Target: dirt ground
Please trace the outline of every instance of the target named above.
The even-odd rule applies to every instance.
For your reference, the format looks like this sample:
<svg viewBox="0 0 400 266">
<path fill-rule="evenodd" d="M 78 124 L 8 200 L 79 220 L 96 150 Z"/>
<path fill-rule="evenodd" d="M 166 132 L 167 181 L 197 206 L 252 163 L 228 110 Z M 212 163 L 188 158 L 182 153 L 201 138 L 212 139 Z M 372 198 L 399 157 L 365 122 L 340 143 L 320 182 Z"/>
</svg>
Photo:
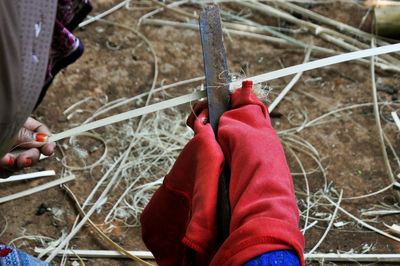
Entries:
<svg viewBox="0 0 400 266">
<path fill-rule="evenodd" d="M 85 53 L 79 60 L 58 74 L 41 105 L 34 113 L 35 117 L 49 126 L 52 132 L 58 133 L 75 126 L 87 118 L 87 114 L 83 112 L 69 119 L 62 113 L 71 105 L 90 96 L 101 98 L 107 95 L 109 101 L 124 97 L 131 97 L 149 90 L 152 84 L 154 73 L 154 58 L 147 45 L 133 32 L 101 22 L 96 22 L 74 32 L 85 46 Z M 314 171 L 318 166 L 312 157 L 290 145 L 290 136 L 282 134 L 283 130 L 300 125 L 306 116 L 310 121 L 332 110 L 352 105 L 372 102 L 370 66 L 354 62 L 347 62 L 304 73 L 293 89 L 278 106 L 273 113 L 272 124 L 280 134 L 292 173 L 301 217 L 300 228 L 304 227 L 307 204 L 305 179 L 298 163 L 290 148 L 295 150 L 306 170 L 310 195 L 320 195 L 324 184 L 322 171 Z M 390 181 L 385 168 L 372 105 L 332 115 L 324 123 L 304 129 L 295 135 L 311 144 L 318 152 L 320 161 L 326 173 L 329 193 L 337 202 L 335 191 L 343 190 L 343 198 L 362 195 L 377 191 L 389 185 Z M 7 243 L 22 236 L 46 236 L 56 240 L 61 236 L 63 231 L 69 232 L 77 213 L 71 200 L 62 189 L 56 187 L 39 193 L 0 205 L 0 233 L 6 227 L 0 239 Z M 162 26 L 142 25 L 137 29 L 149 40 L 157 55 L 159 72 L 156 87 L 204 75 L 202 51 L 199 33 L 194 30 Z M 229 70 L 245 78 L 302 63 L 305 50 L 286 46 L 273 45 L 265 41 L 232 35 L 224 37 Z M 367 229 L 339 211 L 335 222 L 345 222 L 344 226 L 331 228 L 326 238 L 317 250 L 322 253 L 333 252 L 344 252 L 384 254 L 400 252 L 400 244 Z M 398 222 L 398 215 L 362 217 L 360 212 L 373 208 L 384 208 L 399 209 L 392 189 L 374 196 L 353 200 L 343 200 L 339 206 L 381 230 L 387 231 L 387 226 Z M 342 1 L 331 1 L 318 5 L 306 5 L 309 9 L 357 28 L 367 11 L 366 7 Z M 334 208 L 321 198 L 319 206 L 311 206 L 309 223 L 319 221 L 316 225 L 306 231 L 306 253 L 318 242 L 328 225 L 328 216 L 333 213 Z M 129 227 L 115 220 L 113 231 L 108 231 L 108 236 L 128 250 L 147 250 L 141 240 L 139 227 Z M 82 203 L 102 176 L 101 170 L 97 167 L 91 170 L 73 172 L 77 178 L 68 184 Z M 393 88 L 392 92 L 378 91 L 378 100 L 398 104 L 400 81 L 398 73 L 376 69 L 377 88 Z M 261 24 L 299 29 L 298 26 L 231 4 L 221 4 L 222 9 L 245 16 Z M 70 243 L 74 249 L 112 249 L 88 227 L 84 227 Z M 390 111 L 396 108 L 390 104 L 381 109 L 382 128 L 396 152 L 400 151 L 400 133 L 390 117 Z M 139 18 L 151 10 L 129 10 L 122 8 L 105 19 L 128 25 L 135 29 Z M 26 172 L 54 169 L 59 177 L 65 170 L 60 161 L 62 154 L 58 149 L 56 155 L 43 161 Z M 48 179 L 43 179 L 1 185 L 0 197 L 45 183 Z M 91 259 L 85 260 L 85 265 L 136 265 L 128 259 Z M 291 79 L 290 75 L 267 83 L 272 90 L 269 96 L 271 102 Z M 26 252 L 33 253 L 34 246 L 41 246 L 40 241 L 23 238 L 12 243 Z M 93 14 L 98 14 L 119 3 L 115 0 L 93 0 Z M 170 89 L 171 98 L 192 92 L 201 82 Z M 157 14 L 154 18 L 177 21 L 186 20 L 168 11 Z M 51 210 L 63 209 L 62 215 L 57 218 L 52 210 L 37 216 L 38 207 L 45 202 Z M 308 43 L 313 35 L 299 31 L 290 36 Z M 314 36 L 313 44 L 341 51 L 337 47 Z M 395 175 L 400 174 L 400 168 L 390 150 L 389 157 Z M 109 115 L 142 106 L 143 102 L 113 110 Z M 97 160 L 103 152 L 103 147 L 90 153 L 89 163 Z M 83 148 L 88 149 L 100 144 L 92 139 L 84 139 Z M 123 151 L 116 145 L 109 145 L 110 156 L 115 156 Z M 103 212 L 93 214 L 92 220 L 100 225 L 105 216 Z M 183 5 L 186 11 L 199 13 L 201 8 L 195 5 Z M 94 130 L 106 140 L 115 137 L 108 135 L 108 129 Z M 361 29 L 370 32 L 372 19 L 370 14 Z M 184 115 L 183 123 L 190 110 L 189 104 L 178 109 Z M 117 199 L 127 185 L 123 184 L 112 193 Z M 312 53 L 311 60 L 327 57 L 327 54 Z M 86 104 L 84 110 L 96 110 L 99 106 Z M 80 160 L 69 157 L 69 164 L 80 164 Z M 111 126 L 117 131 L 123 127 L 124 122 Z M 167 173 L 159 170 L 156 177 L 161 178 Z M 58 264 L 61 259 L 55 258 L 54 265 Z M 155 95 L 150 103 L 158 102 Z M 140 4 L 132 1 L 131 7 Z M 68 141 L 59 141 L 61 146 Z M 67 265 L 71 265 L 72 260 L 68 260 Z"/>
</svg>

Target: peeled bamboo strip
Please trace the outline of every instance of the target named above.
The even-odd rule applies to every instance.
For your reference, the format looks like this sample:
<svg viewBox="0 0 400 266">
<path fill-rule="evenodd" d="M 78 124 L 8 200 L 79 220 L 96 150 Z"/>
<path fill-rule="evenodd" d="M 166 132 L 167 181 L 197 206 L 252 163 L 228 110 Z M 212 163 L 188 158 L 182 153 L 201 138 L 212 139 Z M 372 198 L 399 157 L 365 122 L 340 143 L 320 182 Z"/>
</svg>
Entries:
<svg viewBox="0 0 400 266">
<path fill-rule="evenodd" d="M 394 120 L 396 125 L 397 125 L 397 126 L 400 131 L 400 120 L 396 112 L 391 112 L 391 114 Z"/>
<path fill-rule="evenodd" d="M 254 84 L 260 83 L 305 71 L 323 67 L 330 65 L 376 55 L 400 51 L 400 43 L 391 45 L 374 48 L 348 53 L 330 57 L 286 68 L 255 76 L 233 82 L 229 84 L 231 90 L 239 88 L 243 80 L 252 80 Z M 119 122 L 146 114 L 169 108 L 194 101 L 207 97 L 205 91 L 196 91 L 196 92 L 178 97 L 158 103 L 133 110 L 112 116 L 86 124 L 77 127 L 51 136 L 49 141 L 52 142 L 75 135 L 107 125 Z"/>
<path fill-rule="evenodd" d="M 328 226 L 325 231 L 323 235 L 318 242 L 312 249 L 309 253 L 312 254 L 318 248 L 325 238 L 329 231 L 336 217 L 337 211 L 342 199 L 343 191 L 344 190 L 341 190 L 340 195 L 331 219 Z"/>
<path fill-rule="evenodd" d="M 89 16 L 88 17 L 89 19 L 82 22 L 78 25 L 79 28 L 83 27 L 104 17 L 112 13 L 126 5 L 126 4 L 130 2 L 130 0 L 124 0 L 112 8 L 98 15 L 93 17 Z"/>
<path fill-rule="evenodd" d="M 85 132 L 91 130 L 110 124 L 120 122 L 125 120 L 154 112 L 186 103 L 200 99 L 206 97 L 206 91 L 197 91 L 197 92 L 172 99 L 151 105 L 136 109 L 109 117 L 96 121 L 68 130 L 58 134 L 51 136 L 49 141 L 52 142 Z"/>
<path fill-rule="evenodd" d="M 223 28 L 223 32 L 227 34 L 242 36 L 267 41 L 274 44 L 283 45 L 297 45 L 300 47 L 304 47 L 308 46 L 304 43 L 300 42 L 295 43 L 291 41 L 284 39 L 279 38 L 256 33 L 247 32 L 239 30 L 229 29 Z M 185 23 L 171 21 L 155 19 L 143 19 L 144 24 L 152 25 L 165 26 L 170 26 L 180 28 L 187 28 L 195 30 L 199 28 L 197 24 Z M 331 55 L 342 54 L 338 52 L 324 47 L 317 46 L 313 46 L 313 51 Z M 376 62 L 376 66 L 384 70 L 391 70 L 395 71 L 400 72 L 400 68 L 396 66 Z M 358 60 L 364 64 L 369 66 L 369 61 L 364 59 L 359 58 Z M 351 51 L 357 48 L 356 47 L 352 47 Z"/>
<path fill-rule="evenodd" d="M 364 216 L 376 216 L 389 215 L 400 214 L 400 210 L 375 210 L 377 211 L 372 211 L 362 212 L 361 215 Z"/>
<path fill-rule="evenodd" d="M 151 264 L 144 261 L 140 258 L 131 254 L 126 250 L 122 247 L 116 243 L 105 234 L 89 219 L 87 221 L 92 228 L 94 230 L 109 244 L 113 247 L 117 249 L 120 253 L 124 254 L 128 257 L 137 262 L 143 265 L 151 266 Z M 69 196 L 73 199 L 78 210 L 81 216 L 84 217 L 86 216 L 80 205 L 78 200 L 74 194 L 68 187 L 69 186 L 64 186 L 64 188 Z"/>
<path fill-rule="evenodd" d="M 261 31 L 255 27 L 238 24 L 228 23 L 229 24 L 224 23 L 223 26 L 224 26 L 223 31 L 226 35 L 227 34 L 242 36 L 262 40 L 264 40 L 273 44 L 284 45 L 288 45 L 292 46 L 297 44 L 282 38 L 279 38 L 265 35 L 259 33 L 263 31 Z M 144 19 L 143 24 L 151 25 L 164 26 L 170 26 L 180 28 L 187 28 L 195 30 L 199 30 L 199 26 L 196 24 L 177 22 L 164 20 L 154 19 Z M 318 46 L 314 46 L 313 49 L 316 51 L 321 52 L 325 54 L 337 54 L 337 52 L 333 50 Z M 243 27 L 253 27 L 251 31 L 255 31 L 258 33 L 243 31 Z M 306 46 L 306 44 L 300 43 L 305 45 L 298 45 L 302 47 Z"/>
<path fill-rule="evenodd" d="M 91 117 L 86 120 L 85 120 L 84 124 L 90 122 L 95 118 L 100 115 L 118 107 L 125 105 L 133 101 L 141 98 L 148 95 L 149 93 L 150 92 L 145 92 L 140 94 L 124 100 L 122 100 L 105 108 L 98 111 Z M 199 77 L 198 77 L 190 79 L 177 82 L 172 84 L 166 85 L 162 85 L 162 86 L 158 88 L 153 90 L 153 93 L 157 92 L 171 88 L 187 84 L 204 80 L 206 78 L 203 76 Z"/>
<path fill-rule="evenodd" d="M 306 17 L 314 20 L 334 27 L 340 31 L 344 31 L 353 34 L 362 38 L 367 41 L 369 41 L 375 36 L 369 33 L 363 31 L 351 26 L 338 21 L 319 14 L 308 9 L 306 9 L 300 6 L 286 1 L 282 1 L 278 0 L 273 2 L 277 4 L 277 5 L 288 10 L 293 11 Z M 377 39 L 377 44 L 382 45 L 387 45 L 390 43 Z"/>
<path fill-rule="evenodd" d="M 144 116 L 142 115 L 138 125 L 136 128 L 135 133 L 133 137 L 130 142 L 129 146 L 126 150 L 122 158 L 119 166 L 103 191 L 94 204 L 89 210 L 84 217 L 82 217 L 79 223 L 74 224 L 74 226 L 68 235 L 62 240 L 54 251 L 49 255 L 45 261 L 48 262 L 52 261 L 58 252 L 63 248 L 68 245 L 71 240 L 88 220 L 98 207 L 103 204 L 104 200 L 111 189 L 115 184 L 115 183 L 120 176 L 121 172 L 130 152 L 133 148 L 137 141 L 136 133 L 140 130 Z M 150 99 L 154 89 L 154 82 L 146 100 L 146 105 L 144 108 L 148 106 Z M 97 121 L 92 123 L 99 122 Z"/>
<path fill-rule="evenodd" d="M 303 72 L 298 72 L 295 76 L 288 84 L 280 93 L 268 107 L 270 114 L 279 103 L 283 98 L 292 88 L 297 82 L 300 78 Z M 308 62 L 313 46 L 310 46 L 306 53 L 305 58 L 303 62 L 304 63 Z"/>
<path fill-rule="evenodd" d="M 348 254 L 326 253 L 320 253 L 308 254 L 308 253 L 304 255 L 305 260 L 323 261 L 347 261 L 370 262 L 400 262 L 400 254 Z M 117 251 L 107 250 L 69 250 L 67 251 L 61 251 L 57 253 L 57 256 L 61 256 L 66 255 L 73 257 L 96 258 L 127 258 L 127 256 L 122 254 Z M 129 253 L 142 259 L 155 259 L 151 252 L 147 251 L 129 251 Z M 44 249 L 35 247 L 35 252 L 38 253 L 42 252 Z"/>
<path fill-rule="evenodd" d="M 60 251 L 55 255 L 60 256 L 66 255 L 74 257 L 80 256 L 78 257 L 95 258 L 129 258 L 125 255 L 120 253 L 120 252 L 112 250 L 66 250 L 68 251 L 63 250 L 65 251 Z M 130 254 L 134 256 L 138 257 L 142 259 L 154 259 L 154 257 L 151 252 L 147 251 L 129 251 Z M 37 248 L 36 246 L 35 251 L 36 253 L 40 253 L 45 250 L 42 248 Z"/>
<path fill-rule="evenodd" d="M 242 36 L 251 37 L 257 39 L 265 40 L 271 43 L 276 44 L 282 44 L 286 45 L 290 44 L 290 43 L 282 39 L 274 37 L 262 35 L 262 34 L 255 33 L 238 30 L 234 30 L 225 28 L 223 28 L 223 32 L 227 34 L 237 35 Z M 143 24 L 151 25 L 164 26 L 170 26 L 180 28 L 187 28 L 195 30 L 199 30 L 199 26 L 196 24 L 177 22 L 164 20 L 154 19 L 145 19 L 144 21 L 143 19 Z M 232 25 L 229 26 L 232 27 Z"/>
<path fill-rule="evenodd" d="M 396 44 L 390 45 L 380 47 L 367 49 L 348 53 L 313 61 L 308 63 L 297 65 L 283 69 L 278 70 L 256 76 L 246 79 L 252 80 L 255 84 L 283 77 L 288 75 L 295 74 L 302 71 L 306 71 L 327 66 L 330 65 L 340 63 L 357 59 L 367 57 L 383 54 L 400 51 L 400 43 Z M 235 89 L 240 87 L 243 80 L 240 80 L 230 83 L 230 88 Z"/>
<path fill-rule="evenodd" d="M 322 254 L 324 253 L 318 253 L 314 254 L 304 254 L 305 260 L 324 261 L 337 261 L 358 262 L 400 262 L 400 254 L 346 254 L 328 253 Z"/>
<path fill-rule="evenodd" d="M 177 14 L 188 18 L 197 20 L 198 18 L 199 17 L 192 14 L 188 13 L 181 9 L 177 7 L 171 7 L 167 5 L 162 3 L 155 0 L 151 0 L 151 2 L 167 10 Z"/>
<path fill-rule="evenodd" d="M 380 120 L 378 103 L 377 92 L 376 84 L 375 79 L 375 72 L 374 57 L 373 55 L 370 59 L 371 63 L 371 68 L 370 66 L 371 74 L 371 79 L 372 87 L 371 85 L 374 107 L 374 112 L 378 133 L 377 139 L 378 139 L 381 145 L 381 149 L 386 169 L 387 173 L 388 176 L 391 182 L 392 183 L 396 182 L 390 163 L 386 149 L 386 147 L 384 141 L 382 126 Z M 400 202 L 400 192 L 395 190 L 394 194 L 398 202 Z M 372 39 L 372 47 L 376 46 L 375 45 L 375 39 Z"/>
<path fill-rule="evenodd" d="M 284 19 L 290 22 L 295 24 L 300 25 L 310 30 L 313 34 L 318 35 L 329 34 L 335 36 L 353 44 L 360 43 L 353 38 L 343 34 L 327 28 L 314 24 L 310 22 L 299 19 L 288 13 L 282 10 L 273 7 L 269 5 L 262 4 L 258 2 L 252 1 L 235 1 L 239 4 L 253 9 L 259 10 L 259 11 L 272 16 Z"/>
<path fill-rule="evenodd" d="M 385 232 L 368 224 L 356 217 L 350 213 L 346 211 L 346 210 L 339 206 L 329 198 L 325 196 L 324 196 L 331 204 L 337 207 L 340 211 L 348 216 L 364 227 L 369 229 L 379 234 L 396 241 L 399 242 L 400 242 L 400 238 L 393 236 Z"/>
<path fill-rule="evenodd" d="M 284 19 L 292 23 L 302 26 L 306 28 L 312 33 L 316 35 L 329 42 L 333 43 L 339 47 L 346 49 L 350 51 L 355 51 L 359 49 L 365 49 L 369 46 L 364 43 L 362 43 L 355 39 L 339 32 L 334 31 L 334 30 L 317 25 L 310 22 L 299 19 L 284 11 L 274 8 L 271 6 L 252 1 L 248 2 L 244 1 L 237 1 L 238 4 L 251 8 L 272 16 Z M 399 65 L 400 61 L 395 58 L 388 55 L 384 55 L 385 59 L 389 62 L 395 65 Z M 385 64 L 386 61 L 379 59 Z"/>
<path fill-rule="evenodd" d="M 141 17 L 140 18 L 137 23 L 136 28 L 138 29 L 140 26 L 143 20 L 149 17 L 151 17 L 165 10 L 162 7 L 157 9 L 156 9 L 146 14 Z M 192 0 L 183 0 L 179 1 L 175 1 L 167 5 L 169 7 L 178 7 L 183 4 L 187 3 Z"/>
<path fill-rule="evenodd" d="M 0 198 L 0 204 L 9 201 L 19 198 L 27 196 L 58 185 L 64 183 L 68 182 L 76 178 L 72 175 L 67 177 L 58 179 L 39 186 L 33 187 L 35 188 L 30 189 L 17 193 L 4 197 Z"/>
<path fill-rule="evenodd" d="M 48 171 L 43 171 L 25 174 L 11 176 L 5 179 L 0 179 L 0 183 L 14 182 L 15 181 L 25 180 L 42 177 L 49 176 L 55 176 L 55 172 L 54 170 L 50 170 Z"/>
</svg>

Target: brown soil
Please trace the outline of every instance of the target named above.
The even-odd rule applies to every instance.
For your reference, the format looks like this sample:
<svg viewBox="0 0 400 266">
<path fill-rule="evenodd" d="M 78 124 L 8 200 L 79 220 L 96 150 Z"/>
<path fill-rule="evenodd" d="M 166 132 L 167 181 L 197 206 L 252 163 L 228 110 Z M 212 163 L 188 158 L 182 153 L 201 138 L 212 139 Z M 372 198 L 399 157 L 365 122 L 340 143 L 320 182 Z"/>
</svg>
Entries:
<svg viewBox="0 0 400 266">
<path fill-rule="evenodd" d="M 89 96 L 108 94 L 109 101 L 122 97 L 129 97 L 150 90 L 154 73 L 154 58 L 140 38 L 132 32 L 113 26 L 98 22 L 75 32 L 85 46 L 85 53 L 79 60 L 58 74 L 40 107 L 35 111 L 34 116 L 49 126 L 52 132 L 61 132 L 74 126 L 73 122 L 83 121 L 82 116 L 68 121 L 62 112 L 74 103 Z M 376 191 L 390 184 L 385 168 L 378 138 L 372 106 L 356 109 L 336 117 L 331 115 L 329 122 L 303 130 L 296 135 L 312 144 L 318 152 L 325 168 L 329 186 L 337 191 L 343 190 L 343 197 L 358 196 Z M 337 108 L 372 101 L 370 71 L 368 66 L 353 62 L 349 62 L 306 72 L 274 112 L 273 124 L 277 132 L 292 127 L 302 120 L 300 111 L 305 112 L 310 120 Z M 1 220 L 7 219 L 7 227 L 0 239 L 6 243 L 22 235 L 37 235 L 59 238 L 62 231 L 69 232 L 77 213 L 71 201 L 62 189 L 58 187 L 0 205 L 2 215 Z M 187 29 L 142 25 L 139 30 L 149 39 L 158 57 L 159 75 L 156 85 L 171 83 L 204 75 L 201 43 L 198 32 Z M 247 77 L 302 63 L 304 56 L 304 50 L 272 45 L 264 41 L 234 36 L 225 37 L 226 52 L 230 72 L 239 73 Z M 337 221 L 350 222 L 341 228 L 333 227 L 320 247 L 319 252 L 346 252 L 353 249 L 355 253 L 361 253 L 368 246 L 373 246 L 369 253 L 396 253 L 400 251 L 399 244 L 362 227 L 339 211 Z M 358 27 L 366 11 L 365 7 L 338 1 L 330 3 L 308 7 L 315 11 L 350 25 Z M 369 198 L 342 202 L 341 206 L 357 217 L 361 217 L 361 211 L 383 203 L 392 206 L 397 205 L 392 189 Z M 111 238 L 128 250 L 146 250 L 140 235 L 140 228 L 125 227 L 121 224 L 116 224 L 116 229 L 108 233 Z M 82 203 L 100 178 L 102 173 L 97 169 L 93 171 L 75 171 L 76 180 L 68 184 Z M 76 249 L 111 249 L 89 227 L 85 227 L 70 244 Z M 106 19 L 134 26 L 145 11 L 131 11 L 121 8 Z M 306 253 L 316 244 L 326 229 L 329 221 L 319 221 L 317 225 L 306 232 Z M 376 79 L 380 87 L 391 86 L 397 90 L 400 86 L 399 74 L 377 70 Z M 0 197 L 36 186 L 47 181 L 41 180 L 2 185 Z M 394 123 L 382 118 L 382 126 L 396 151 L 400 151 L 400 134 Z M 41 162 L 28 171 L 54 169 L 59 175 L 64 167 L 56 158 L 62 158 L 58 150 L 56 155 Z M 251 19 L 260 23 L 297 29 L 297 26 L 254 12 Z M 88 259 L 85 265 L 135 265 L 128 259 Z M 319 171 L 308 175 L 309 188 L 312 195 L 323 188 L 323 174 Z M 39 205 L 45 202 L 51 208 L 60 208 L 65 210 L 58 221 L 49 211 L 40 216 L 36 215 Z M 390 225 L 398 221 L 396 215 L 379 217 L 368 222 L 383 230 L 387 230 L 383 223 Z M 285 77 L 268 83 L 273 89 L 270 95 L 271 101 L 292 78 Z M 108 9 L 119 2 L 115 0 L 94 1 L 94 15 Z M 38 242 L 20 239 L 13 244 L 26 252 L 33 253 L 33 248 Z M 310 208 L 310 216 L 317 217 L 319 212 L 332 215 L 334 208 L 328 205 Z M 297 151 L 306 170 L 314 169 L 317 165 L 313 159 L 305 154 Z M 303 175 L 293 175 L 295 191 L 307 191 Z M 293 155 L 287 152 L 288 165 L 293 173 L 300 173 L 301 169 Z M 303 193 L 296 193 L 300 211 L 306 212 L 306 198 Z M 391 101 L 399 94 L 390 95 L 386 92 L 378 92 L 379 100 Z M 164 11 L 155 18 L 177 20 L 177 15 Z M 291 36 L 305 42 L 312 36 L 307 33 L 298 33 Z M 314 44 L 335 49 L 333 45 L 314 37 Z M 187 93 L 188 88 L 177 88 L 171 92 L 175 97 Z M 399 175 L 399 167 L 389 151 L 389 158 L 395 173 Z M 370 16 L 362 28 L 366 31 L 371 31 L 371 20 Z M 240 12 L 234 4 L 222 6 L 234 12 Z M 188 5 L 183 8 L 191 12 L 196 9 L 199 14 L 200 8 Z M 98 132 L 104 139 L 111 138 L 100 128 Z M 319 54 L 312 54 L 312 60 L 328 56 Z M 92 218 L 100 223 L 102 215 L 97 213 Z M 107 44 L 120 48 L 113 50 L 107 48 Z M 387 107 L 381 117 L 390 115 Z M 188 115 L 188 105 L 181 110 Z M 251 13 L 248 9 L 242 9 L 243 14 Z M 99 144 L 86 142 L 86 147 Z M 92 156 L 98 159 L 101 150 Z M 115 196 L 123 190 L 116 189 Z M 302 229 L 304 225 L 303 218 L 300 223 Z M 126 107 L 117 111 L 127 111 Z M 60 259 L 55 259 L 54 264 L 58 263 Z"/>
</svg>

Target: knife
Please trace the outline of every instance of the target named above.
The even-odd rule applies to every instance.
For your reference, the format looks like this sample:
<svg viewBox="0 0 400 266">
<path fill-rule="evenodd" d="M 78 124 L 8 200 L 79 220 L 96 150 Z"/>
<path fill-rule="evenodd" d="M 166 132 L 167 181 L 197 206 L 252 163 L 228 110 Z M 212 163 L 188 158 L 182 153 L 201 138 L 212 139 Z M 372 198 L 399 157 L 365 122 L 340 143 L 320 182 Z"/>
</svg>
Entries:
<svg viewBox="0 0 400 266">
<path fill-rule="evenodd" d="M 223 113 L 231 108 L 229 88 L 230 79 L 227 66 L 225 50 L 223 42 L 220 13 L 217 5 L 209 5 L 204 8 L 199 17 L 200 32 L 203 51 L 203 55 L 205 72 L 209 114 L 209 122 L 218 140 L 217 136 L 219 119 Z M 229 234 L 230 220 L 229 187 L 230 170 L 225 163 L 225 167 L 219 179 L 217 205 L 217 247 L 220 247 Z"/>
</svg>

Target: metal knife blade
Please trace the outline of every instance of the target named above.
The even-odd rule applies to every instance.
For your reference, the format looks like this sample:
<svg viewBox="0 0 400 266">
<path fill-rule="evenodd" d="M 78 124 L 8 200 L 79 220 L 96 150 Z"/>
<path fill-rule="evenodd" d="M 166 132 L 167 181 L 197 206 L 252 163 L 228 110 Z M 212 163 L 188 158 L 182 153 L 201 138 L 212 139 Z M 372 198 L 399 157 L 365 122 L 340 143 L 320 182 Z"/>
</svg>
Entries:
<svg viewBox="0 0 400 266">
<path fill-rule="evenodd" d="M 230 109 L 229 81 L 229 75 L 227 66 L 225 50 L 223 42 L 221 23 L 219 8 L 215 5 L 211 5 L 204 8 L 199 17 L 200 31 L 203 51 L 203 55 L 206 79 L 206 85 L 208 98 L 209 120 L 214 132 L 217 132 L 218 124 L 220 116 L 226 111 Z"/>
<path fill-rule="evenodd" d="M 219 8 L 215 5 L 206 6 L 200 14 L 199 21 L 205 71 L 209 114 L 209 121 L 217 138 L 219 120 L 222 114 L 231 108 L 229 89 L 229 77 L 223 40 Z M 219 179 L 217 206 L 217 247 L 220 247 L 225 240 L 229 235 L 230 222 L 231 212 L 230 214 L 229 193 L 230 170 L 226 163 Z"/>
</svg>

